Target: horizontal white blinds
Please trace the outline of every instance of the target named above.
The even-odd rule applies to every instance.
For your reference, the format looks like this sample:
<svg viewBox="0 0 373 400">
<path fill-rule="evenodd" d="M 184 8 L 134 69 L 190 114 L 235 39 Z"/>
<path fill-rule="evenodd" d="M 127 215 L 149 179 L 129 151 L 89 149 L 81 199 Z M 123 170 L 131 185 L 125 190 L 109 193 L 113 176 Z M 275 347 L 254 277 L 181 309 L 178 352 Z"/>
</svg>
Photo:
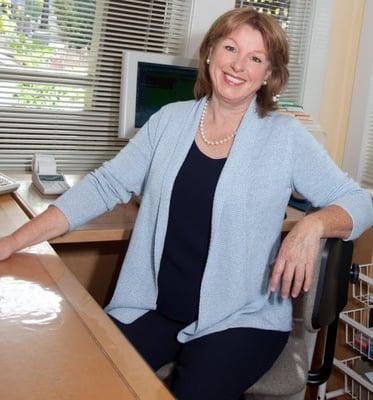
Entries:
<svg viewBox="0 0 373 400">
<path fill-rule="evenodd" d="M 369 94 L 367 108 L 366 118 L 363 135 L 364 138 L 363 141 L 360 170 L 360 182 L 365 186 L 373 189 L 373 69 L 370 75 L 369 90 Z"/>
<path fill-rule="evenodd" d="M 253 7 L 258 10 L 270 14 L 277 19 L 286 32 L 289 40 L 290 48 L 290 59 L 288 67 L 290 73 L 290 77 L 288 85 L 286 89 L 281 95 L 281 97 L 287 99 L 295 101 L 301 105 L 302 103 L 304 77 L 307 60 L 310 32 L 312 13 L 312 4 L 311 0 L 236 0 L 236 7 Z"/>
<path fill-rule="evenodd" d="M 37 151 L 49 152 L 55 155 L 59 168 L 66 172 L 81 172 L 91 170 L 116 154 L 125 142 L 117 138 L 121 58 L 123 49 L 130 49 L 173 54 L 180 54 L 183 50 L 189 19 L 191 0 L 58 0 L 51 1 L 18 0 L 0 0 L 0 171 L 22 171 L 30 168 L 32 155 Z"/>
</svg>

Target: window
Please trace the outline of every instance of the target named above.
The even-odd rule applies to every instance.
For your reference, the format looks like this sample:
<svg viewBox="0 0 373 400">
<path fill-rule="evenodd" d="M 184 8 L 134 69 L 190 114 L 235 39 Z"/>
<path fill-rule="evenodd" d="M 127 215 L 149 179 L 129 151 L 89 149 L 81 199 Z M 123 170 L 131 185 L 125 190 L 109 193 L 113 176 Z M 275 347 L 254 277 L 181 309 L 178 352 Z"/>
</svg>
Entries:
<svg viewBox="0 0 373 400">
<path fill-rule="evenodd" d="M 280 97 L 295 101 L 302 106 L 304 76 L 306 67 L 311 25 L 312 13 L 312 4 L 311 0 L 236 0 L 236 8 L 241 7 L 253 7 L 259 11 L 268 13 L 277 19 L 286 32 L 289 40 L 290 48 L 290 56 L 289 67 L 290 77 L 287 89 L 281 95 Z"/>
<path fill-rule="evenodd" d="M 50 152 L 55 155 L 59 166 L 64 172 L 81 172 L 91 170 L 116 154 L 125 143 L 117 137 L 121 59 L 122 49 L 130 49 L 173 54 L 182 54 L 188 26 L 192 0 L 0 0 L 0 118 L 2 122 L 0 129 L 0 170 L 23 171 L 30 168 L 32 155 L 36 151 Z"/>
<path fill-rule="evenodd" d="M 364 186 L 373 189 L 373 70 L 371 70 L 370 73 L 369 91 L 368 98 L 368 102 L 366 110 L 365 122 L 363 132 L 363 142 L 361 154 L 361 159 L 359 171 L 359 182 Z"/>
</svg>

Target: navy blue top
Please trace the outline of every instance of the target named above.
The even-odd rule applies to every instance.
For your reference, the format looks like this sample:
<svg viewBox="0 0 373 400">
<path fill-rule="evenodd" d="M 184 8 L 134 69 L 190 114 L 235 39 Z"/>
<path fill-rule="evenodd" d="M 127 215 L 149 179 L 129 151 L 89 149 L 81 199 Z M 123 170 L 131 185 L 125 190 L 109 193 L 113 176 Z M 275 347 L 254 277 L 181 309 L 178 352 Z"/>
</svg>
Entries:
<svg viewBox="0 0 373 400">
<path fill-rule="evenodd" d="M 157 310 L 166 316 L 175 320 L 189 323 L 197 319 L 201 284 L 207 258 L 210 238 L 213 198 L 218 179 L 226 159 L 212 159 L 201 152 L 194 141 L 175 180 L 171 197 L 168 224 L 158 279 L 158 287 Z"/>
</svg>

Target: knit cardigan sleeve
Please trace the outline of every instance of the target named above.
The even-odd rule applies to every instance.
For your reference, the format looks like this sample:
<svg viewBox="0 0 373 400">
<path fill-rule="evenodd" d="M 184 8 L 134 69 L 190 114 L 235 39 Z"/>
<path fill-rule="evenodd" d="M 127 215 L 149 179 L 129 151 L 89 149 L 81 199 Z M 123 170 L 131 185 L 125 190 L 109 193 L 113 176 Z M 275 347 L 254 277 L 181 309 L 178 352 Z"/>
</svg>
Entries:
<svg viewBox="0 0 373 400">
<path fill-rule="evenodd" d="M 61 210 L 67 219 L 69 224 L 69 231 L 97 216 L 112 209 L 117 203 L 127 203 L 131 198 L 133 194 L 137 195 L 141 194 L 144 186 L 151 161 L 154 148 L 161 131 L 161 122 L 163 110 L 162 110 L 152 116 L 144 126 L 114 158 L 106 162 L 100 167 L 86 176 L 78 183 L 56 200 L 53 204 Z"/>
<path fill-rule="evenodd" d="M 350 236 L 345 240 L 351 240 L 357 238 L 368 228 L 373 225 L 373 212 L 372 199 L 368 191 L 364 190 L 336 165 L 322 146 L 295 120 L 293 123 L 293 139 L 292 152 L 293 158 L 292 162 L 293 168 L 293 189 L 300 193 L 312 203 L 316 207 L 325 207 L 329 205 L 336 205 L 341 207 L 351 216 L 353 223 L 353 228 Z"/>
</svg>

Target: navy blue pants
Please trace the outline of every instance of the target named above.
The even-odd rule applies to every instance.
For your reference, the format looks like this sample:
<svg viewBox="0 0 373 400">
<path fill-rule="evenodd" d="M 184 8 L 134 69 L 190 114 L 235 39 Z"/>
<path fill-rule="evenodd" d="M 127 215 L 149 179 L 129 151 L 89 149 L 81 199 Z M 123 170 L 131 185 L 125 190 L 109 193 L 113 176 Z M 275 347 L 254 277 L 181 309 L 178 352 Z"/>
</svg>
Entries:
<svg viewBox="0 0 373 400">
<path fill-rule="evenodd" d="M 176 361 L 176 368 L 169 388 L 178 400 L 236 400 L 270 368 L 283 349 L 288 339 L 288 332 L 273 331 L 250 328 L 233 328 L 207 335 L 184 344 L 178 342 L 176 337 L 178 332 L 185 327 L 185 323 L 172 320 L 155 311 L 151 311 L 130 324 L 124 324 L 112 318 L 118 327 L 152 368 L 156 371 L 162 366 L 172 361 Z"/>
</svg>

